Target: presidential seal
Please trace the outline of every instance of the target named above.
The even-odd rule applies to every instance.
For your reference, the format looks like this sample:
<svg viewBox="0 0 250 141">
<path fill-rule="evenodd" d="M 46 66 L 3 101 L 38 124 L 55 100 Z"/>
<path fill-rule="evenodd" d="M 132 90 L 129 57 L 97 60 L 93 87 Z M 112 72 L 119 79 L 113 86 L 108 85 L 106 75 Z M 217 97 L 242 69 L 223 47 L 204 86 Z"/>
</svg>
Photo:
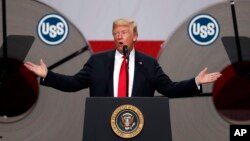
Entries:
<svg viewBox="0 0 250 141">
<path fill-rule="evenodd" d="M 142 131 L 144 124 L 144 118 L 142 112 L 136 107 L 132 105 L 122 105 L 114 110 L 111 117 L 111 126 L 114 133 L 120 137 L 125 138 L 132 138 L 136 136 Z"/>
</svg>

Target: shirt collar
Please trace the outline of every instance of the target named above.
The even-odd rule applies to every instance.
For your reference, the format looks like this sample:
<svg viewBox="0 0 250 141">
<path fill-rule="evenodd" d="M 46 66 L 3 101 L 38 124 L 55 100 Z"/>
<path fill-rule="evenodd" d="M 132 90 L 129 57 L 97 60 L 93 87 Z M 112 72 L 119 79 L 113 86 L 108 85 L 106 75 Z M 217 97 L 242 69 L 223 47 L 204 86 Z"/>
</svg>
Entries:
<svg viewBox="0 0 250 141">
<path fill-rule="evenodd" d="M 123 57 L 123 53 L 122 55 L 117 49 L 115 53 L 115 58 L 122 58 Z M 135 54 L 135 49 L 134 48 L 130 51 L 129 58 L 134 58 Z"/>
</svg>

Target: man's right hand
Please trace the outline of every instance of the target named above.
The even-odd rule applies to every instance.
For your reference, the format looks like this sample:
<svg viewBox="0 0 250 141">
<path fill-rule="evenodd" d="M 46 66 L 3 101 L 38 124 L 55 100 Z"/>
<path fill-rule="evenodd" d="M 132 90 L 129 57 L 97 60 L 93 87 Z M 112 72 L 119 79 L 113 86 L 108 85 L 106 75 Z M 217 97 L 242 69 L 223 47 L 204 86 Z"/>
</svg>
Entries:
<svg viewBox="0 0 250 141">
<path fill-rule="evenodd" d="M 40 59 L 40 63 L 41 64 L 37 65 L 33 63 L 28 61 L 23 64 L 31 71 L 40 77 L 45 78 L 47 76 L 48 70 L 46 64 L 42 61 L 44 60 Z"/>
</svg>

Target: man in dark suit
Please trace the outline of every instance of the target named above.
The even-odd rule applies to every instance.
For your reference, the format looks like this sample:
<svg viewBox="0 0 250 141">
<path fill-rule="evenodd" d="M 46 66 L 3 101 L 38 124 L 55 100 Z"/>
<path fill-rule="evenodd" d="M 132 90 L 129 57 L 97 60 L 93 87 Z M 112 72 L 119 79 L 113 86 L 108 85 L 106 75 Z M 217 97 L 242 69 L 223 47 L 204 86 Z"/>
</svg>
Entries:
<svg viewBox="0 0 250 141">
<path fill-rule="evenodd" d="M 72 76 L 68 76 L 52 72 L 48 70 L 42 59 L 39 65 L 34 64 L 30 62 L 26 62 L 25 65 L 28 69 L 32 71 L 41 78 L 40 84 L 58 89 L 62 91 L 72 92 L 90 87 L 90 97 L 119 97 L 119 91 L 120 87 L 119 84 L 120 70 L 123 60 L 123 56 L 124 52 L 123 49 L 125 45 L 127 46 L 129 51 L 128 76 L 128 82 L 127 91 L 128 97 L 153 97 L 155 90 L 168 97 L 178 97 L 194 95 L 200 93 L 199 88 L 201 84 L 213 82 L 222 75 L 218 72 L 208 73 L 206 68 L 199 73 L 195 78 L 179 82 L 172 82 L 168 76 L 163 71 L 156 59 L 139 52 L 134 49 L 134 45 L 138 37 L 137 26 L 133 20 L 127 19 L 118 19 L 113 22 L 113 36 L 116 49 L 110 51 L 94 54 L 90 58 L 81 70 L 76 74 Z"/>
</svg>

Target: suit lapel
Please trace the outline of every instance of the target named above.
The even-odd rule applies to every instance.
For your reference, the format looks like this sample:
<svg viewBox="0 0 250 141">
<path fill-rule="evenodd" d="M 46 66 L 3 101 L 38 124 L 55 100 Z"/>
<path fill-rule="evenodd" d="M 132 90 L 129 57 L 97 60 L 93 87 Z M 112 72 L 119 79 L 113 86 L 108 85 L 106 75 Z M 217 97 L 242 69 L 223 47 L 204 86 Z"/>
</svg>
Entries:
<svg viewBox="0 0 250 141">
<path fill-rule="evenodd" d="M 144 64 L 142 59 L 140 55 L 136 50 L 135 52 L 135 61 L 134 76 L 133 88 L 132 93 L 132 97 L 137 97 L 143 95 L 142 93 L 141 95 L 141 82 L 142 82 L 144 77 L 143 76 L 144 72 L 143 70 Z"/>
<path fill-rule="evenodd" d="M 108 90 L 107 95 L 108 97 L 112 97 L 114 96 L 113 87 L 113 78 L 114 64 L 115 50 L 111 50 L 113 51 L 108 52 L 107 57 L 107 63 L 108 75 L 107 73 L 108 79 L 107 84 Z"/>
</svg>

